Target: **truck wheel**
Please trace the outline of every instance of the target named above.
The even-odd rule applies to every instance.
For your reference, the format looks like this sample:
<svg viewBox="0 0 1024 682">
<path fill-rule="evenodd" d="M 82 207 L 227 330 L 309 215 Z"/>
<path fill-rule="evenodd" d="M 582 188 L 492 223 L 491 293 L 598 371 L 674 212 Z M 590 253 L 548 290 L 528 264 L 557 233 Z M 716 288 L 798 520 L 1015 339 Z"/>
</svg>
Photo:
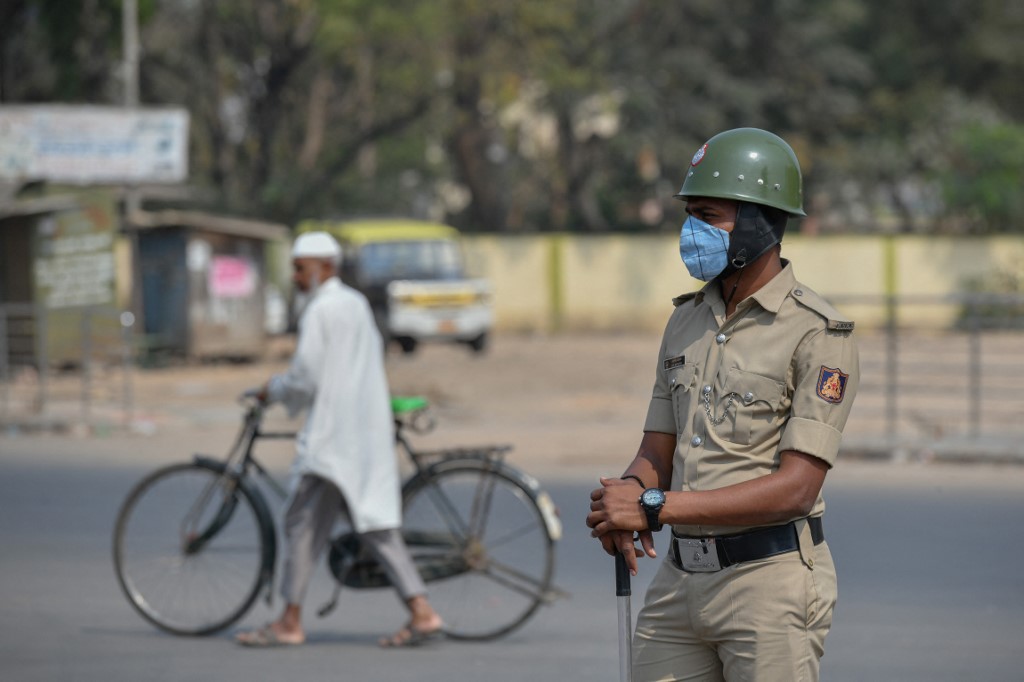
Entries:
<svg viewBox="0 0 1024 682">
<path fill-rule="evenodd" d="M 396 337 L 395 339 L 398 343 L 401 349 L 404 354 L 410 354 L 414 353 L 417 347 L 417 340 L 411 337 Z"/>
<path fill-rule="evenodd" d="M 475 338 L 470 340 L 468 344 L 474 353 L 482 353 L 487 347 L 489 339 L 487 333 L 482 333 Z"/>
</svg>

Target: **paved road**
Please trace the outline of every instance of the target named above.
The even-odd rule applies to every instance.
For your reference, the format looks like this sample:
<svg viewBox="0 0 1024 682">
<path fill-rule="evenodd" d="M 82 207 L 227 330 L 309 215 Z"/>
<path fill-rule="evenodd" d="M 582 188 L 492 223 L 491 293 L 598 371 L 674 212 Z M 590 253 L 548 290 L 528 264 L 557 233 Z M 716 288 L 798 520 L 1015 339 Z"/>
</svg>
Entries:
<svg viewBox="0 0 1024 682">
<path fill-rule="evenodd" d="M 137 617 L 121 596 L 112 573 L 109 545 L 113 518 L 124 493 L 145 469 L 122 460 L 89 458 L 85 440 L 81 459 L 69 458 L 67 441 L 53 441 L 53 456 L 44 440 L 0 437 L 0 676 L 3 681 L 216 680 L 489 680 L 612 680 L 617 678 L 616 617 L 611 562 L 586 535 L 582 522 L 589 483 L 576 477 L 546 480 L 569 530 L 559 549 L 557 582 L 573 596 L 541 612 L 526 628 L 498 642 L 483 644 L 444 643 L 419 651 L 378 651 L 374 637 L 400 625 L 401 611 L 387 590 L 345 593 L 339 609 L 325 620 L 309 622 L 310 642 L 299 650 L 246 651 L 230 643 L 229 634 L 200 639 L 177 638 L 157 632 Z M 823 679 L 835 682 L 861 680 L 942 681 L 1022 679 L 1024 616 L 1024 549 L 1018 524 L 1024 516 L 1024 469 L 987 469 L 940 466 L 848 463 L 829 478 L 826 528 L 840 574 L 841 602 L 823 666 Z M 330 591 L 326 571 L 319 572 L 309 603 L 318 606 Z M 261 605 L 243 623 L 253 626 L 271 618 L 273 611 Z M 634 581 L 635 594 L 640 596 L 653 568 L 645 565 L 642 577 Z"/>
</svg>

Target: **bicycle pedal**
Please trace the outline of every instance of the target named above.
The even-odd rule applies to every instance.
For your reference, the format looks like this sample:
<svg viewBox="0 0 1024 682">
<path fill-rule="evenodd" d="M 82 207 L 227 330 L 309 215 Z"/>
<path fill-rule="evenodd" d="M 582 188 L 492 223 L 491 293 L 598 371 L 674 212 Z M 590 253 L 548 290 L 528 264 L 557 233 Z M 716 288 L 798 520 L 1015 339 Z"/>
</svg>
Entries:
<svg viewBox="0 0 1024 682">
<path fill-rule="evenodd" d="M 544 592 L 541 598 L 542 603 L 549 606 L 559 599 L 567 599 L 571 597 L 571 593 L 556 587 L 552 587 Z"/>
<path fill-rule="evenodd" d="M 317 611 L 318 618 L 324 618 L 329 614 L 336 608 L 338 600 L 337 597 L 334 597 L 326 604 Z"/>
</svg>

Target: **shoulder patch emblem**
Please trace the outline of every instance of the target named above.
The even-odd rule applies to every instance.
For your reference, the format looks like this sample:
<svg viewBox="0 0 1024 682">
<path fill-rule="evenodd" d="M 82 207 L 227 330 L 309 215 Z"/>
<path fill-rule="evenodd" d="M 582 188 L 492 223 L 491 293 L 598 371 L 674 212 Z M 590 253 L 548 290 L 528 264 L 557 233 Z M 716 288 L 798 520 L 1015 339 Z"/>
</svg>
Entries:
<svg viewBox="0 0 1024 682">
<path fill-rule="evenodd" d="M 827 328 L 834 331 L 853 331 L 855 325 L 854 321 L 838 320 L 828 319 Z"/>
<path fill-rule="evenodd" d="M 840 403 L 843 399 L 849 374 L 842 373 L 839 369 L 834 369 L 822 366 L 820 370 L 817 385 L 816 392 L 819 397 L 827 402 L 835 404 Z"/>
</svg>

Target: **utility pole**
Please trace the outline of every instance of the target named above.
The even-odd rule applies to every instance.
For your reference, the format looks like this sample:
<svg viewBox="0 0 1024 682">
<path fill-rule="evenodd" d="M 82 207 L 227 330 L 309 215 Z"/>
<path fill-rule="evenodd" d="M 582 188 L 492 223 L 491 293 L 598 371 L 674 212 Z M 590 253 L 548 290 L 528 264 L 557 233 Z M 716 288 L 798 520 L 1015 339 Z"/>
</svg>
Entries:
<svg viewBox="0 0 1024 682">
<path fill-rule="evenodd" d="M 139 53 L 137 0 L 123 0 L 122 9 L 122 18 L 124 63 L 123 67 L 124 87 L 124 107 L 129 108 L 137 107 L 139 103 Z"/>
<path fill-rule="evenodd" d="M 123 312 L 120 317 L 123 332 L 122 340 L 125 350 L 125 360 L 123 371 L 125 376 L 124 397 L 126 425 L 133 421 L 133 394 L 130 374 L 135 353 L 134 341 L 139 331 L 146 331 L 143 323 L 144 305 L 142 294 L 141 268 L 138 232 L 132 221 L 141 209 L 141 199 L 138 187 L 128 186 L 125 193 L 123 217 L 131 253 L 131 284 L 128 304 L 131 310 Z M 122 0 L 123 66 L 123 82 L 124 106 L 129 112 L 139 107 L 139 49 L 137 0 Z"/>
<path fill-rule="evenodd" d="M 139 52 L 137 0 L 122 0 L 123 63 L 122 73 L 123 79 L 123 85 L 124 107 L 129 110 L 136 109 L 139 105 Z M 125 197 L 125 215 L 130 223 L 133 216 L 142 206 L 137 188 L 128 186 Z"/>
</svg>

